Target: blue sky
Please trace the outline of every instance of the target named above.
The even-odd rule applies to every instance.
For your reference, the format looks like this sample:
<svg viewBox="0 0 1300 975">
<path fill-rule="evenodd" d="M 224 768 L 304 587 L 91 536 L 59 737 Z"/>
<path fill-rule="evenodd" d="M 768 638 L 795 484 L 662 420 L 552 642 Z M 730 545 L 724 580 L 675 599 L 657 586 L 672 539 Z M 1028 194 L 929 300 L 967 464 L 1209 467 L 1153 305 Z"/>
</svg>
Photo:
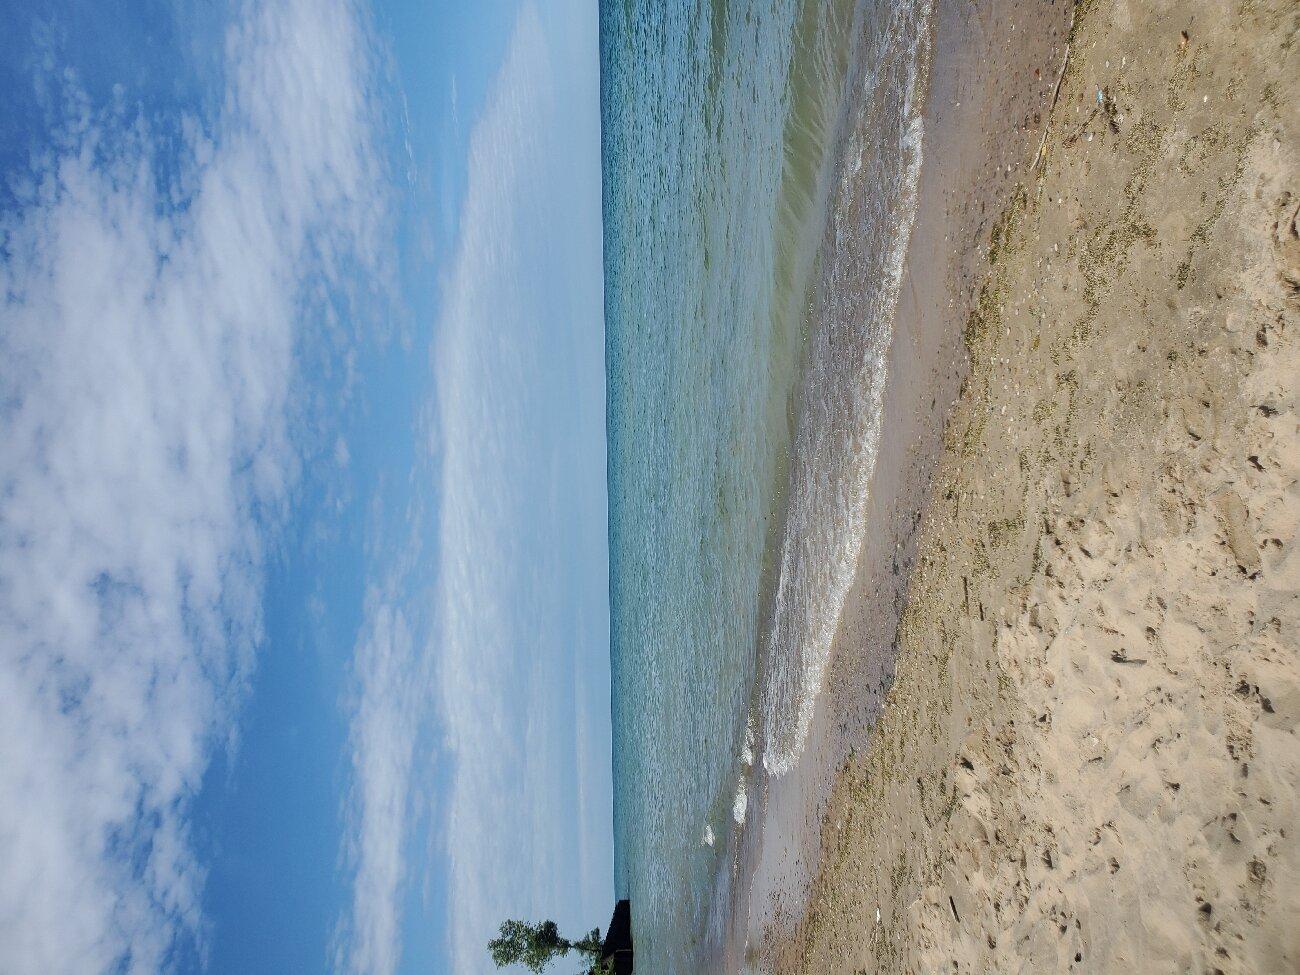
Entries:
<svg viewBox="0 0 1300 975">
<path fill-rule="evenodd" d="M 21 4 L 0 2 L 0 77 L 8 107 L 0 116 L 0 391 L 0 858 L 0 972 L 463 972 L 491 970 L 483 945 L 505 915 L 550 916 L 575 933 L 608 921 L 612 867 L 597 32 L 595 3 L 296 0 Z"/>
</svg>

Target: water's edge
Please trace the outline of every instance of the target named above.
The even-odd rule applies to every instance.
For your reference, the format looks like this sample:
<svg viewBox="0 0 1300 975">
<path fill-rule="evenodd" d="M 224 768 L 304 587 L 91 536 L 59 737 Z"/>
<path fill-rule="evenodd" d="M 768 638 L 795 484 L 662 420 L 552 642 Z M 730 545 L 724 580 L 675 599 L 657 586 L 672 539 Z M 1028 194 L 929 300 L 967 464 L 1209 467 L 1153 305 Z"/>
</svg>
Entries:
<svg viewBox="0 0 1300 975">
<path fill-rule="evenodd" d="M 695 19 L 650 3 L 601 4 L 601 34 L 610 505 L 610 587 L 614 682 L 616 884 L 637 906 L 638 969 L 688 972 L 724 951 L 744 884 L 743 850 L 758 821 L 749 802 L 798 761 L 859 552 L 899 280 L 915 205 L 930 0 L 898 5 L 861 0 L 832 4 L 717 0 Z"/>
</svg>

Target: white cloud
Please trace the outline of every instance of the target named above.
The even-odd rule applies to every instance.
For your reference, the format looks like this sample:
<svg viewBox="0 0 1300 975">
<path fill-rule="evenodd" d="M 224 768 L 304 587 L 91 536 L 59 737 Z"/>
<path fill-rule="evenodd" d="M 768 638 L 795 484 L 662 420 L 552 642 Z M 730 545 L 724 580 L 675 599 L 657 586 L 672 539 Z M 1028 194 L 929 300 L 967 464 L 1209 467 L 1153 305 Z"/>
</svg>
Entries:
<svg viewBox="0 0 1300 975">
<path fill-rule="evenodd" d="M 41 162 L 28 189 L 1 222 L 0 285 L 0 863 L 0 971 L 22 975 L 166 969 L 178 938 L 200 933 L 203 871 L 192 852 L 185 818 L 214 748 L 229 738 L 259 638 L 263 525 L 285 501 L 297 463 L 286 426 L 306 297 L 340 280 L 350 256 L 373 266 L 379 241 L 367 35 L 347 0 L 287 0 L 248 8 L 225 45 L 226 93 L 216 120 L 186 122 L 172 181 L 157 161 L 176 146 L 123 115 L 96 116 L 74 97 L 59 150 Z"/>
<path fill-rule="evenodd" d="M 489 971 L 485 943 L 506 916 L 552 917 L 566 930 L 580 932 L 606 920 L 612 890 L 609 784 L 609 687 L 605 552 L 603 343 L 600 274 L 598 153 L 595 88 L 570 87 L 585 68 L 595 80 L 595 13 L 573 3 L 573 21 L 551 35 L 543 14 L 526 4 L 519 15 L 505 58 L 470 138 L 467 188 L 434 351 L 440 478 L 437 620 L 439 706 L 453 768 L 447 806 L 451 970 Z"/>
<path fill-rule="evenodd" d="M 358 973 L 391 973 L 400 960 L 400 892 L 407 873 L 404 859 L 415 747 L 428 704 L 428 658 L 417 651 L 397 592 L 371 593 L 367 599 L 366 630 L 358 644 L 354 666 L 359 687 L 351 725 L 352 772 L 351 807 L 352 818 L 350 859 L 356 868 L 350 917 L 339 931 L 335 968 Z"/>
<path fill-rule="evenodd" d="M 492 969 L 484 946 L 505 915 L 548 915 L 572 932 L 603 922 L 611 906 L 612 872 L 603 364 L 595 11 L 585 3 L 523 5 L 501 65 L 470 135 L 465 198 L 453 221 L 459 235 L 445 275 L 432 355 L 433 386 L 416 477 L 431 471 L 437 552 L 432 595 L 414 579 L 419 557 L 403 548 L 370 597 L 355 654 L 348 851 L 355 876 L 352 902 L 339 927 L 335 964 L 357 975 L 391 975 L 402 959 L 406 890 L 446 885 L 449 969 L 461 974 Z M 418 810 L 436 778 L 422 735 L 432 710 L 449 764 L 436 775 L 451 791 L 432 800 L 447 831 L 431 844 L 447 861 L 447 875 L 412 877 L 405 853 L 426 847 L 413 836 Z"/>
</svg>

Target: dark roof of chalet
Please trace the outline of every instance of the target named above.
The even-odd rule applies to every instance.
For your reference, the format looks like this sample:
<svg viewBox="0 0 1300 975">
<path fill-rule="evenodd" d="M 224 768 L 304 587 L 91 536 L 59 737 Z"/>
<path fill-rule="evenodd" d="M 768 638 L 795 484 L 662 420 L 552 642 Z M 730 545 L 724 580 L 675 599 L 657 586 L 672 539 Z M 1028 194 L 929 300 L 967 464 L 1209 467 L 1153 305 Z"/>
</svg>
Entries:
<svg viewBox="0 0 1300 975">
<path fill-rule="evenodd" d="M 603 945 L 601 957 L 602 961 L 612 960 L 614 975 L 631 975 L 633 968 L 633 948 L 630 905 L 629 900 L 624 899 L 617 902 Z"/>
</svg>

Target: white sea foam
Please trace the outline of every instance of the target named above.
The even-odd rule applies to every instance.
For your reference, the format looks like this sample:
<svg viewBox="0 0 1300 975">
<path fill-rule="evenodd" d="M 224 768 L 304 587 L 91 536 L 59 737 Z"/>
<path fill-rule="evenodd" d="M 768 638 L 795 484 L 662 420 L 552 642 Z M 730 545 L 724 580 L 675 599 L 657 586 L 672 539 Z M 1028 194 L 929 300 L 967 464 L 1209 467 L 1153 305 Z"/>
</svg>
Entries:
<svg viewBox="0 0 1300 975">
<path fill-rule="evenodd" d="M 732 814 L 734 822 L 739 826 L 744 826 L 748 807 L 748 780 L 754 761 L 754 744 L 755 734 L 752 716 L 747 720 L 743 747 L 741 755 L 741 767 L 737 776 L 737 782 L 732 805 Z"/>
<path fill-rule="evenodd" d="M 838 302 L 834 267 L 829 272 L 826 317 L 810 354 L 804 409 L 792 470 L 790 498 L 772 618 L 764 653 L 768 670 L 762 692 L 765 726 L 763 762 L 769 773 L 779 776 L 791 771 L 805 747 L 832 644 L 855 572 L 865 530 L 865 515 L 881 426 L 881 407 L 888 366 L 887 358 L 905 259 L 915 217 L 924 128 L 917 96 L 928 58 L 930 2 L 926 0 L 898 13 L 886 49 L 892 58 L 910 58 L 899 130 L 893 236 L 876 266 L 845 268 L 846 274 L 876 274 L 875 292 Z M 832 347 L 832 333 L 845 330 L 865 346 L 862 360 L 846 370 L 839 346 Z M 837 228 L 834 241 L 853 257 L 858 235 L 890 233 L 886 226 Z M 844 182 L 862 182 L 864 144 L 855 139 L 854 165 L 845 173 Z M 888 81 L 878 76 L 870 79 L 877 86 Z"/>
<path fill-rule="evenodd" d="M 739 826 L 743 826 L 747 815 L 748 801 L 746 778 L 743 773 L 738 780 L 736 793 L 733 800 L 732 814 L 734 822 Z"/>
</svg>

